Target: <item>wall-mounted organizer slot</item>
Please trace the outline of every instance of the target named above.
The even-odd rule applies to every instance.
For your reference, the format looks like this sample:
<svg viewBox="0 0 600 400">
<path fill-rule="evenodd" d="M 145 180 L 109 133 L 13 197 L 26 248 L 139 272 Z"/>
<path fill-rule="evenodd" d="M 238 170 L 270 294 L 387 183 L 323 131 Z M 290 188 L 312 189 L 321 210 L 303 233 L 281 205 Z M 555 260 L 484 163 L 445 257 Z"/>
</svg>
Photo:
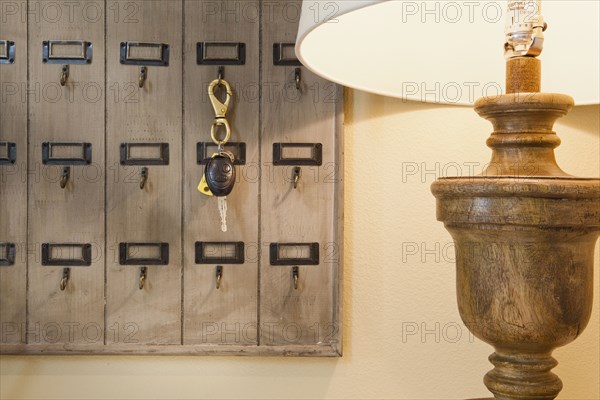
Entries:
<svg viewBox="0 0 600 400">
<path fill-rule="evenodd" d="M 8 243 L 0 242 L 0 266 L 10 266 L 14 265 L 15 261 L 16 251 L 16 247 L 14 243 Z"/>
<path fill-rule="evenodd" d="M 245 43 L 239 42 L 197 42 L 197 65 L 244 65 L 246 61 L 246 47 Z"/>
<path fill-rule="evenodd" d="M 121 165 L 136 165 L 140 166 L 145 165 L 169 165 L 169 143 L 122 143 L 120 146 L 120 161 Z"/>
<path fill-rule="evenodd" d="M 42 44 L 42 62 L 49 64 L 91 64 L 93 55 L 93 46 L 91 42 L 80 40 L 45 40 Z"/>
<path fill-rule="evenodd" d="M 133 65 L 140 66 L 138 80 L 138 87 L 143 89 L 148 78 L 148 67 L 152 66 L 165 67 L 169 67 L 170 49 L 170 45 L 162 43 L 138 42 L 120 42 L 120 63 L 124 65 Z"/>
<path fill-rule="evenodd" d="M 122 265 L 134 265 L 138 266 L 143 265 L 169 265 L 169 243 L 119 243 L 119 263 Z"/>
<path fill-rule="evenodd" d="M 87 165 L 92 163 L 92 147 L 91 143 L 61 142 L 44 142 L 42 145 L 42 160 L 45 165 Z"/>
<path fill-rule="evenodd" d="M 88 266 L 92 265 L 91 256 L 92 258 L 91 244 L 86 244 L 66 243 L 62 244 L 56 243 L 44 243 L 42 246 L 42 265 L 47 266 Z"/>
<path fill-rule="evenodd" d="M 245 260 L 245 247 L 243 242 L 197 242 L 195 249 L 195 264 L 244 264 Z"/>
<path fill-rule="evenodd" d="M 302 66 L 302 64 L 297 58 L 295 54 L 295 43 L 283 43 L 279 42 L 273 44 L 273 64 L 279 66 Z"/>
<path fill-rule="evenodd" d="M 17 153 L 16 144 L 11 142 L 0 142 L 0 165 L 14 164 L 16 161 Z"/>
<path fill-rule="evenodd" d="M 169 65 L 170 46 L 168 44 L 160 43 L 134 42 L 122 42 L 120 45 L 120 63 L 126 65 L 153 66 L 161 66 L 165 67 Z"/>
<path fill-rule="evenodd" d="M 246 143 L 233 142 L 229 142 L 224 146 L 224 150 L 232 153 L 234 157 L 234 165 L 246 165 Z M 197 164 L 204 165 L 211 156 L 218 151 L 218 146 L 212 142 L 197 142 Z"/>
<path fill-rule="evenodd" d="M 4 40 L 0 40 L 0 64 L 13 64 L 15 61 L 15 56 L 16 46 L 14 41 L 6 40 L 2 39 Z"/>
<path fill-rule="evenodd" d="M 99 23 L 91 23 L 79 12 L 58 22 L 7 15 L 0 28 L 0 36 L 19 45 L 16 52 L 0 45 L 0 56 L 12 57 L 19 67 L 0 65 L 0 83 L 17 83 L 20 88 L 36 82 L 47 91 L 10 94 L 0 104 L 0 266 L 0 293 L 12 293 L 0 301 L 0 323 L 18 327 L 14 335 L 0 335 L 0 354 L 115 354 L 340 356 L 342 352 L 341 301 L 343 222 L 343 111 L 340 87 L 309 72 L 295 57 L 293 43 L 299 22 L 284 17 L 291 6 L 300 6 L 300 0 L 293 0 L 261 6 L 266 0 L 246 0 L 243 5 L 262 12 L 258 19 L 238 18 L 228 11 L 237 8 L 238 0 L 218 1 L 206 8 L 206 0 L 172 0 L 138 1 L 135 25 L 124 18 L 111 18 L 111 9 L 126 9 L 131 0 L 91 0 L 102 11 Z M 198 190 L 210 158 L 230 155 L 236 175 L 235 184 L 225 202 Z M 78 328 L 50 337 L 31 335 L 25 327 L 68 326 L 98 326 L 97 338 Z M 41 175 L 19 173 L 18 167 L 37 166 Z M 216 142 L 226 136 L 225 119 L 229 123 L 230 139 L 220 148 Z M 28 0 L 29 7 L 39 9 L 44 0 Z M 214 122 L 216 126 L 216 140 L 210 136 Z M 226 232 L 220 219 L 226 213 Z M 40 61 L 39 45 L 43 43 L 43 57 Z"/>
<path fill-rule="evenodd" d="M 319 243 L 270 243 L 270 265 L 276 265 L 297 266 L 300 265 L 319 265 L 320 260 Z"/>
<path fill-rule="evenodd" d="M 322 166 L 323 153 L 322 144 L 318 143 L 273 143 L 273 164 L 277 166 L 290 166 L 294 165 L 305 166 Z"/>
</svg>

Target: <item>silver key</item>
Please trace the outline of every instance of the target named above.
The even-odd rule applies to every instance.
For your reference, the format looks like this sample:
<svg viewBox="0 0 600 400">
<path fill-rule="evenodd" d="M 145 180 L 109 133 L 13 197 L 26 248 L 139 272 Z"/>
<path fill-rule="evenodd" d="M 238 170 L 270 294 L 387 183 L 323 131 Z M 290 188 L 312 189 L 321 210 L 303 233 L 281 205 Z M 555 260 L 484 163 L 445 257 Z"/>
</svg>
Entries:
<svg viewBox="0 0 600 400">
<path fill-rule="evenodd" d="M 226 197 L 218 197 L 218 205 L 221 221 L 221 228 L 222 232 L 227 232 L 227 204 Z"/>
</svg>

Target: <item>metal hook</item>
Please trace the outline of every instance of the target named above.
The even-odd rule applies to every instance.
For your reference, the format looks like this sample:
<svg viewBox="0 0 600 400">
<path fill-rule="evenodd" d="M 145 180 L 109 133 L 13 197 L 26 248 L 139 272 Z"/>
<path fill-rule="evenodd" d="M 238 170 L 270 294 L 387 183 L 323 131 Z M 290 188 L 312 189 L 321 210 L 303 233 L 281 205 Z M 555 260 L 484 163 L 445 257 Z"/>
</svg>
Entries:
<svg viewBox="0 0 600 400">
<path fill-rule="evenodd" d="M 144 87 L 145 82 L 147 78 L 148 73 L 148 69 L 146 66 L 142 66 L 141 68 L 140 66 L 139 81 L 139 87 L 142 88 Z"/>
<path fill-rule="evenodd" d="M 147 278 L 147 267 L 141 267 L 140 271 L 139 282 L 139 290 L 143 290 L 145 285 L 145 282 Z"/>
<path fill-rule="evenodd" d="M 217 290 L 220 289 L 223 273 L 223 267 L 221 266 L 217 266 L 216 269 L 216 288 Z"/>
<path fill-rule="evenodd" d="M 301 91 L 301 67 L 300 69 L 299 67 L 295 69 L 295 81 L 296 89 L 299 91 Z"/>
<path fill-rule="evenodd" d="M 293 188 L 296 189 L 297 189 L 298 183 L 300 179 L 301 175 L 301 167 L 294 167 L 293 172 Z"/>
<path fill-rule="evenodd" d="M 62 68 L 61 76 L 60 81 L 61 86 L 65 86 L 67 81 L 69 77 L 69 65 L 63 65 Z"/>
<path fill-rule="evenodd" d="M 64 268 L 63 271 L 63 275 L 60 284 L 60 290 L 63 291 L 65 290 L 68 282 L 70 278 L 70 268 Z"/>
<path fill-rule="evenodd" d="M 142 167 L 140 175 L 141 175 L 140 182 L 140 189 L 142 190 L 144 189 L 147 182 L 149 173 L 149 169 L 146 167 Z"/>
<path fill-rule="evenodd" d="M 292 270 L 292 274 L 294 287 L 294 291 L 298 289 L 299 271 L 299 267 L 295 266 Z"/>
<path fill-rule="evenodd" d="M 70 177 L 70 168 L 69 166 L 65 166 L 64 168 L 63 166 L 63 170 L 60 181 L 60 187 L 63 189 L 65 189 Z"/>
</svg>

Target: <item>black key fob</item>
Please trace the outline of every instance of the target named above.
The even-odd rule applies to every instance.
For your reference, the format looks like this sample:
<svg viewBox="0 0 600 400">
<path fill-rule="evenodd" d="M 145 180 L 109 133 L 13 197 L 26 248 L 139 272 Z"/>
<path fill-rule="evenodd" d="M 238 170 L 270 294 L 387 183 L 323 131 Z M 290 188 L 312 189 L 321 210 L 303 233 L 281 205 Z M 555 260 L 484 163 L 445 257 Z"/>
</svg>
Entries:
<svg viewBox="0 0 600 400">
<path fill-rule="evenodd" d="M 232 160 L 227 156 L 218 155 L 208 160 L 205 167 L 205 176 L 206 182 L 211 192 L 218 197 L 223 197 L 229 195 L 232 191 L 234 187 L 236 179 L 236 172 Z"/>
</svg>

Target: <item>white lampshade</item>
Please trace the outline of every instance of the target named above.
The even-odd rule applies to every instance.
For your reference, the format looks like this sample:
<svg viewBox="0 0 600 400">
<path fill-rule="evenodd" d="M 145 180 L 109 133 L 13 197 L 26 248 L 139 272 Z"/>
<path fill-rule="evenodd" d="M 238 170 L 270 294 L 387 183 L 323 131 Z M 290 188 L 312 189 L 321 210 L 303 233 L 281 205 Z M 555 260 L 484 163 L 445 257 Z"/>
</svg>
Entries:
<svg viewBox="0 0 600 400">
<path fill-rule="evenodd" d="M 356 89 L 410 100 L 469 105 L 481 96 L 503 94 L 505 84 L 504 33 L 507 1 L 458 1 L 352 0 L 304 0 L 296 47 L 296 55 L 306 67 L 324 78 Z M 547 24 L 542 59 L 542 91 L 572 95 L 578 105 L 600 103 L 599 39 L 600 0 L 543 0 L 542 14 Z"/>
</svg>

